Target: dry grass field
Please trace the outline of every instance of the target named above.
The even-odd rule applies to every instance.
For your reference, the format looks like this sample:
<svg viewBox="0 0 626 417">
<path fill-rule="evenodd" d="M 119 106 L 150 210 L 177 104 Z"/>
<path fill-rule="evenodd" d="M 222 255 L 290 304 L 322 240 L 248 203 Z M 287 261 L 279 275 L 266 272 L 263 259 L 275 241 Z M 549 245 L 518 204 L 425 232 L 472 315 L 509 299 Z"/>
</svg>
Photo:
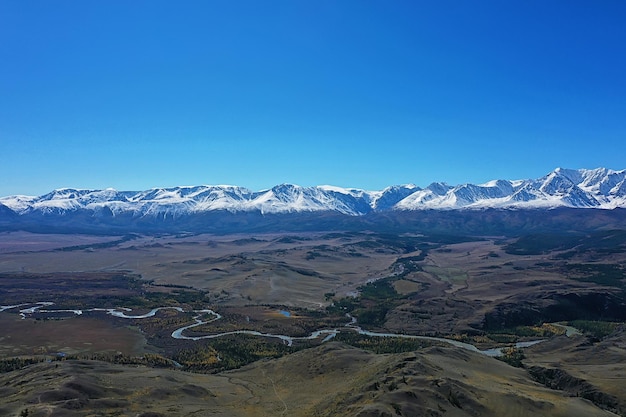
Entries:
<svg viewBox="0 0 626 417">
<path fill-rule="evenodd" d="M 177 307 L 186 312 L 165 309 L 146 319 L 124 319 L 99 312 L 18 315 L 19 307 L 0 311 L 0 356 L 6 369 L 0 376 L 0 416 L 194 416 L 198 415 L 383 416 L 583 416 L 626 415 L 626 350 L 623 323 L 626 319 L 624 303 L 626 251 L 620 235 L 602 234 L 562 241 L 539 238 L 454 237 L 360 233 L 326 233 L 239 235 L 90 236 L 44 235 L 14 232 L 0 234 L 0 306 L 49 301 L 57 308 L 129 307 L 136 316 L 156 307 Z M 549 339 L 524 350 L 515 367 L 492 358 L 456 348 L 396 344 L 371 339 L 358 346 L 376 346 L 377 355 L 340 342 L 321 343 L 322 337 L 286 346 L 280 339 L 237 335 L 207 340 L 181 340 L 170 337 L 174 330 L 194 323 L 195 310 L 209 308 L 216 310 L 222 318 L 185 331 L 188 337 L 241 330 L 300 337 L 319 329 L 342 329 L 354 316 L 364 329 L 382 332 L 437 336 L 467 341 L 483 349 L 525 340 Z M 577 319 L 617 322 L 603 335 L 562 336 L 536 324 Z M 45 362 L 11 368 L 11 358 L 32 358 Z M 57 361 L 59 351 L 70 359 Z"/>
<path fill-rule="evenodd" d="M 31 252 L 36 252 L 63 248 L 75 246 L 85 246 L 103 244 L 119 241 L 122 236 L 100 236 L 88 235 L 66 234 L 40 234 L 18 231 L 13 232 L 8 232 L 0 233 L 2 237 L 0 240 L 0 253 Z"/>
<path fill-rule="evenodd" d="M 146 342 L 139 329 L 119 326 L 104 320 L 84 317 L 62 320 L 24 320 L 15 315 L 3 314 L 0 318 L 0 324 L 3 334 L 0 338 L 0 357 L 39 355 L 48 355 L 53 356 L 58 353 L 75 354 L 85 354 L 98 352 L 113 353 L 122 352 L 129 355 L 137 355 L 143 353 Z"/>
<path fill-rule="evenodd" d="M 562 336 L 529 348 L 525 353 L 526 359 L 524 363 L 528 366 L 539 366 L 551 369 L 563 370 L 573 377 L 587 382 L 600 391 L 612 396 L 623 403 L 626 396 L 626 353 L 626 328 L 622 327 L 619 331 L 596 343 L 589 343 L 588 338 L 580 335 L 569 337 Z"/>
<path fill-rule="evenodd" d="M 307 234 L 302 236 L 261 235 L 256 237 L 244 236 L 219 236 L 205 235 L 170 237 L 139 237 L 116 245 L 99 248 L 85 246 L 82 237 L 72 243 L 65 237 L 54 247 L 49 240 L 30 251 L 17 250 L 0 252 L 0 272 L 21 272 L 46 273 L 57 271 L 130 271 L 156 283 L 182 285 L 209 291 L 222 302 L 230 304 L 277 303 L 289 305 L 319 307 L 325 300 L 324 293 L 347 294 L 370 279 L 386 276 L 398 253 L 396 249 L 366 248 L 354 245 L 365 240 L 364 236 L 344 234 L 335 237 L 321 234 Z M 10 247 L 12 242 L 18 247 L 33 239 L 29 234 L 14 232 L 2 234 L 3 246 Z"/>
<path fill-rule="evenodd" d="M 222 416 L 326 416 L 350 415 L 359 416 L 400 415 L 423 416 L 514 416 L 518 417 L 557 416 L 567 417 L 610 416 L 615 414 L 600 410 L 587 401 L 562 395 L 558 392 L 542 387 L 531 380 L 524 371 L 487 357 L 453 348 L 435 348 L 399 355 L 377 355 L 331 342 L 321 347 L 296 353 L 273 361 L 262 361 L 240 369 L 215 375 L 194 374 L 177 371 L 140 367 L 127 367 L 95 361 L 62 361 L 32 365 L 28 368 L 0 376 L 3 398 L 0 408 L 2 415 L 17 416 L 21 413 L 37 417 L 135 416 L 148 417 L 213 415 Z"/>
</svg>

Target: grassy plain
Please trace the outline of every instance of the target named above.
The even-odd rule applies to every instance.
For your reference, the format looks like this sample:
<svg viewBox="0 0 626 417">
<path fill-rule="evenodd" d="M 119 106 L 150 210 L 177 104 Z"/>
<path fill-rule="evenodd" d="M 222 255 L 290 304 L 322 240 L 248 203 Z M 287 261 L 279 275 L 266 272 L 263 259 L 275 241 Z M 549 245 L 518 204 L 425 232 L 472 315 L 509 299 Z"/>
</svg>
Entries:
<svg viewBox="0 0 626 417">
<path fill-rule="evenodd" d="M 116 325 L 106 320 L 83 317 L 61 320 L 25 320 L 16 315 L 6 314 L 0 314 L 0 324 L 3 334 L 0 338 L 0 357 L 43 355 L 48 356 L 54 356 L 59 353 L 72 354 L 88 354 L 98 352 L 113 354 L 121 352 L 131 355 L 137 355 L 143 353 L 147 341 L 137 328 Z"/>
<path fill-rule="evenodd" d="M 48 249 L 49 244 L 38 250 L 5 252 L 0 254 L 0 271 L 17 271 L 39 273 L 48 273 L 54 271 L 130 271 L 156 283 L 182 285 L 208 291 L 218 300 L 229 304 L 278 303 L 289 305 L 318 307 L 325 302 L 324 294 L 330 292 L 341 294 L 353 291 L 367 280 L 387 275 L 390 267 L 401 250 L 380 245 L 370 248 L 357 245 L 367 239 L 360 235 L 342 234 L 307 234 L 302 236 L 262 235 L 257 237 L 200 235 L 186 236 L 140 237 L 109 247 L 100 248 L 82 247 L 76 249 L 64 239 L 56 249 Z M 2 234 L 7 247 L 12 239 L 18 247 L 23 240 L 33 240 L 29 234 L 14 232 Z"/>
<path fill-rule="evenodd" d="M 69 416 L 110 415 L 151 417 L 207 414 L 224 415 L 426 415 L 449 416 L 483 415 L 556 416 L 626 414 L 626 347 L 622 322 L 626 321 L 626 240 L 620 231 L 564 238 L 524 238 L 394 235 L 371 233 L 328 233 L 237 235 L 92 236 L 40 235 L 18 232 L 0 234 L 0 306 L 47 301 L 56 303 L 50 309 L 130 308 L 137 315 L 156 307 L 178 307 L 186 311 L 162 310 L 147 319 L 123 319 L 100 312 L 28 313 L 22 318 L 17 307 L 0 312 L 0 359 L 31 357 L 54 360 L 1 374 L 0 415 L 17 416 L 27 408 L 30 416 Z M 319 329 L 338 329 L 347 325 L 349 312 L 365 330 L 446 337 L 488 348 L 547 337 L 547 341 L 523 350 L 517 369 L 493 358 L 452 348 L 363 337 L 337 337 L 342 342 L 322 343 L 322 337 L 288 346 L 279 339 L 237 334 L 216 339 L 180 340 L 171 338 L 172 331 L 195 322 L 193 310 L 214 308 L 223 318 L 184 331 L 188 337 L 243 330 L 300 337 Z M 541 324 L 576 320 L 612 322 L 608 333 L 567 337 Z M 208 372 L 214 375 L 189 374 L 183 370 Z M 552 389 L 534 383 L 532 374 Z M 69 359 L 58 361 L 57 352 L 63 352 Z M 554 377 L 553 369 L 565 372 Z M 593 404 L 570 395 L 589 399 Z"/>
</svg>

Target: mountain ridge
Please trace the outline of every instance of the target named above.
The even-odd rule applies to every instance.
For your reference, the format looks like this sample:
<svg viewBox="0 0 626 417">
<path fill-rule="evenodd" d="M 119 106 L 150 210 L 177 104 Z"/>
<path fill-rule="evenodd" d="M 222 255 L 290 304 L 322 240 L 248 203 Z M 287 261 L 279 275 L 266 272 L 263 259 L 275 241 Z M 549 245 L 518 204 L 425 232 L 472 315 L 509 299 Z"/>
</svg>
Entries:
<svg viewBox="0 0 626 417">
<path fill-rule="evenodd" d="M 329 231 L 336 230 L 491 235 L 515 235 L 533 232 L 581 232 L 595 230 L 626 229 L 626 170 L 618 171 L 601 168 L 594 170 L 571 170 L 557 169 L 539 179 L 527 180 L 495 180 L 482 184 L 464 184 L 453 186 L 443 183 L 432 183 L 425 189 L 411 184 L 388 187 L 378 192 L 332 186 L 302 187 L 291 184 L 281 184 L 267 190 L 255 191 L 236 186 L 193 186 L 158 188 L 141 191 L 120 191 L 109 188 L 103 190 L 57 189 L 41 196 L 16 196 L 0 198 L 0 231 L 22 230 L 45 233 L 90 233 L 103 234 L 150 233 L 251 233 Z"/>
<path fill-rule="evenodd" d="M 47 214 L 87 210 L 95 211 L 109 209 L 113 216 L 131 213 L 134 217 L 170 215 L 176 216 L 223 210 L 231 212 L 259 212 L 263 214 L 328 211 L 355 216 L 376 212 L 395 210 L 442 210 L 496 208 L 554 208 L 559 207 L 612 209 L 626 206 L 626 170 L 617 171 L 604 168 L 575 170 L 559 168 L 540 178 L 527 180 L 507 180 L 499 179 L 480 184 L 467 183 L 454 186 L 435 182 L 424 188 L 410 184 L 390 186 L 380 191 L 369 191 L 353 188 L 345 188 L 327 185 L 306 187 L 290 184 L 280 184 L 266 190 L 252 191 L 243 187 L 228 185 L 210 185 L 157 188 L 141 191 L 120 191 L 110 188 L 99 190 L 64 188 L 57 189 L 41 196 L 10 196 L 0 198 L 0 206 L 22 216 L 35 212 Z"/>
</svg>

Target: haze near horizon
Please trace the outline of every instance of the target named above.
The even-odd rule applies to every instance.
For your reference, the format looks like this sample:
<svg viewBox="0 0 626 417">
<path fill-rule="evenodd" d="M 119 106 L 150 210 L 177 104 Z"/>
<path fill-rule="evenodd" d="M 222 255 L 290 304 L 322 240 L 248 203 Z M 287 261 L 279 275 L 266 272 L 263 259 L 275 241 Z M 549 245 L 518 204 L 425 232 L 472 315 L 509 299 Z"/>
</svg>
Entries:
<svg viewBox="0 0 626 417">
<path fill-rule="evenodd" d="M 626 115 L 626 6 L 623 2 L 479 2 L 315 2 L 186 2 L 180 6 L 166 1 L 108 2 L 5 2 L 0 3 L 0 138 L 2 152 L 0 196 L 19 194 L 39 195 L 61 187 L 137 190 L 178 185 L 233 184 L 259 191 L 284 182 L 307 186 L 327 184 L 373 190 L 396 184 L 413 183 L 423 187 L 434 181 L 482 183 L 492 179 L 538 178 L 558 167 L 624 169 Z"/>
</svg>

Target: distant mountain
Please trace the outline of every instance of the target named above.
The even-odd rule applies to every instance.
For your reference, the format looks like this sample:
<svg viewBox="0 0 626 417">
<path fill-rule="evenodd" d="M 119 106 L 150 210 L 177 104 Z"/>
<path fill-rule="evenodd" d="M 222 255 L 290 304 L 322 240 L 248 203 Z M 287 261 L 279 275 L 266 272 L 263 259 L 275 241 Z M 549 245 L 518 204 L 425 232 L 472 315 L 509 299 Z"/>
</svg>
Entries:
<svg viewBox="0 0 626 417">
<path fill-rule="evenodd" d="M 626 208 L 626 170 L 617 171 L 604 168 L 575 170 L 558 168 L 539 179 L 517 180 L 494 180 L 481 185 L 467 184 L 452 186 L 442 183 L 434 183 L 425 188 L 409 185 L 392 186 L 380 191 L 369 191 L 331 186 L 303 187 L 284 183 L 264 191 L 253 191 L 237 186 L 186 186 L 167 188 L 156 188 L 144 191 L 90 190 L 65 188 L 56 190 L 41 196 L 12 196 L 0 198 L 0 229 L 32 228 L 46 225 L 52 228 L 100 228 L 140 230 L 147 227 L 159 229 L 161 224 L 167 223 L 181 227 L 206 229 L 207 225 L 226 222 L 234 226 L 255 229 L 259 217 L 291 215 L 291 219 L 305 219 L 309 223 L 330 222 L 342 224 L 355 223 L 344 217 L 380 216 L 388 218 L 409 213 L 417 214 L 432 211 L 457 211 L 497 209 L 536 210 L 563 208 L 606 209 Z"/>
</svg>

